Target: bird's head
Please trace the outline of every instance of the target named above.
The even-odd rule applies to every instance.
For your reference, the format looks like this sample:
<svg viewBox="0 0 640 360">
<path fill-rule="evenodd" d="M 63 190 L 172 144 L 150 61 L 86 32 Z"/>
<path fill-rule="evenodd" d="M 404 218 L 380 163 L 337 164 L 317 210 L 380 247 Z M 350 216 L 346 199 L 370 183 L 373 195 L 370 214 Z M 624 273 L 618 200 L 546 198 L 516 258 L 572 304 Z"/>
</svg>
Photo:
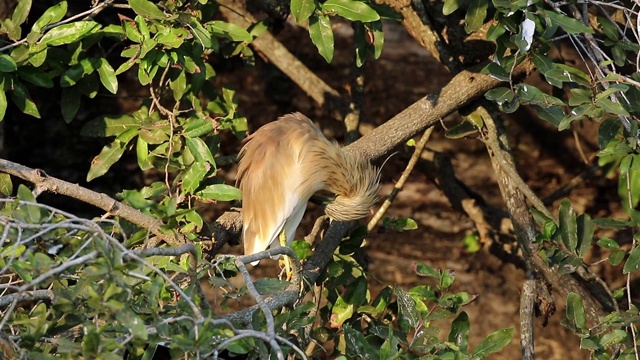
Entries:
<svg viewBox="0 0 640 360">
<path fill-rule="evenodd" d="M 339 176 L 329 181 L 330 186 L 330 190 L 336 194 L 336 199 L 326 206 L 325 212 L 331 219 L 339 221 L 348 221 L 357 220 L 366 217 L 370 212 L 377 200 L 377 194 L 379 187 L 379 173 L 368 161 L 360 159 L 356 157 L 346 157 L 347 167 L 350 171 L 344 176 Z"/>
</svg>

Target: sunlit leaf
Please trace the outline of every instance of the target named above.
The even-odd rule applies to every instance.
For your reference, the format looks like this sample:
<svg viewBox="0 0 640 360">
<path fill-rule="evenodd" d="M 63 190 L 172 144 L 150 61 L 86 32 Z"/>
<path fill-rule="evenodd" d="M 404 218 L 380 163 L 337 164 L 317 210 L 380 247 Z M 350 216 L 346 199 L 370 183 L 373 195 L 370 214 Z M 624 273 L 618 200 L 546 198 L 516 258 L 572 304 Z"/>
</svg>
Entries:
<svg viewBox="0 0 640 360">
<path fill-rule="evenodd" d="M 322 8 L 327 11 L 334 11 L 339 15 L 351 21 L 356 21 L 369 22 L 379 20 L 380 17 L 375 10 L 363 2 L 351 0 L 328 0 L 322 4 Z"/>
<path fill-rule="evenodd" d="M 40 41 L 45 44 L 52 46 L 56 46 L 73 43 L 99 30 L 101 25 L 93 21 L 78 21 L 58 26 L 50 30 L 42 37 Z"/>
<path fill-rule="evenodd" d="M 215 34 L 221 35 L 229 37 L 233 41 L 245 42 L 250 43 L 254 38 L 243 28 L 235 24 L 221 21 L 213 21 L 210 26 Z"/>
<path fill-rule="evenodd" d="M 101 152 L 92 160 L 90 169 L 87 175 L 87 181 L 90 181 L 105 174 L 113 164 L 114 164 L 120 159 L 124 152 L 128 143 L 137 135 L 137 129 L 130 129 L 121 134 L 110 144 L 104 146 Z"/>
<path fill-rule="evenodd" d="M 196 196 L 209 200 L 218 201 L 228 201 L 239 200 L 243 197 L 241 191 L 237 188 L 229 185 L 223 184 L 214 184 L 206 187 L 202 190 L 195 193 Z"/>
<path fill-rule="evenodd" d="M 4 120 L 5 114 L 6 114 L 6 110 L 8 105 L 5 91 L 2 89 L 0 89 L 0 121 Z"/>
<path fill-rule="evenodd" d="M 5 173 L 0 173 L 0 194 L 1 194 L 5 197 L 11 196 L 13 191 L 13 184 L 10 175 Z"/>
<path fill-rule="evenodd" d="M 290 7 L 291 13 L 294 17 L 297 23 L 300 24 L 307 20 L 316 9 L 316 0 L 291 0 Z"/>
<path fill-rule="evenodd" d="M 399 312 L 408 323 L 411 327 L 415 328 L 419 323 L 420 319 L 416 309 L 416 304 L 414 299 L 402 288 L 398 286 L 394 291 L 396 295 L 399 308 Z"/>
<path fill-rule="evenodd" d="M 637 271 L 640 269 L 640 246 L 636 245 L 636 246 L 629 254 L 629 256 L 626 261 L 623 269 L 623 273 L 625 274 Z"/>
<path fill-rule="evenodd" d="M 11 19 L 14 24 L 18 26 L 23 24 L 26 20 L 28 16 L 31 9 L 32 0 L 19 0 L 17 5 L 12 15 Z"/>
<path fill-rule="evenodd" d="M 512 326 L 511 328 L 502 329 L 495 332 L 491 334 L 480 343 L 474 350 L 472 354 L 473 358 L 483 358 L 492 353 L 499 351 L 511 342 L 511 338 L 512 340 L 515 330 Z"/>
<path fill-rule="evenodd" d="M 488 0 L 470 0 L 466 9 L 465 20 L 465 31 L 468 33 L 478 30 L 483 24 L 487 14 Z"/>
<path fill-rule="evenodd" d="M 129 4 L 131 7 L 137 14 L 150 19 L 164 19 L 168 17 L 154 4 L 150 1 L 146 0 L 129 0 Z"/>
<path fill-rule="evenodd" d="M 334 52 L 334 38 L 329 17 L 323 15 L 319 16 L 314 14 L 309 19 L 309 33 L 312 41 L 316 46 L 321 56 L 329 63 L 332 61 Z"/>
<path fill-rule="evenodd" d="M 99 61 L 99 65 L 97 69 L 101 82 L 106 89 L 114 95 L 117 91 L 118 87 L 118 83 L 115 72 L 109 63 L 105 58 L 101 58 L 97 61 Z"/>
<path fill-rule="evenodd" d="M 37 32 L 42 32 L 43 28 L 49 25 L 59 21 L 66 15 L 67 11 L 67 1 L 62 1 L 57 4 L 47 9 L 34 23 L 32 27 L 32 31 Z"/>
<path fill-rule="evenodd" d="M 465 2 L 462 0 L 445 0 L 442 11 L 445 16 L 452 14 L 453 12 L 459 8 Z"/>
<path fill-rule="evenodd" d="M 15 103 L 19 110 L 26 114 L 30 115 L 37 118 L 40 118 L 40 114 L 37 107 L 35 103 L 32 99 L 25 85 L 18 81 L 13 81 L 13 91 L 10 93 L 12 101 Z"/>
</svg>

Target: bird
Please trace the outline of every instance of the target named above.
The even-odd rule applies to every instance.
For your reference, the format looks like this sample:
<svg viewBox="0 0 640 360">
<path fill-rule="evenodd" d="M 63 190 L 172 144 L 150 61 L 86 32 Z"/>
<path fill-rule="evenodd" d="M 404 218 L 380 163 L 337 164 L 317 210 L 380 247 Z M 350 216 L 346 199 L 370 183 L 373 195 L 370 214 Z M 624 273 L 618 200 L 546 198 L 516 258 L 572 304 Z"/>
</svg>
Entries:
<svg viewBox="0 0 640 360">
<path fill-rule="evenodd" d="M 290 245 L 312 195 L 321 190 L 327 190 L 335 194 L 335 199 L 326 206 L 325 212 L 331 220 L 340 221 L 358 220 L 368 215 L 376 203 L 380 177 L 379 172 L 369 161 L 357 155 L 345 151 L 336 143 L 328 140 L 322 133 L 319 127 L 303 114 L 296 112 L 284 116 L 261 127 L 247 138 L 246 142 L 240 150 L 236 184 L 242 192 L 243 243 L 245 256 L 265 250 L 270 247 Z M 280 236 L 282 241 L 275 242 Z"/>
</svg>

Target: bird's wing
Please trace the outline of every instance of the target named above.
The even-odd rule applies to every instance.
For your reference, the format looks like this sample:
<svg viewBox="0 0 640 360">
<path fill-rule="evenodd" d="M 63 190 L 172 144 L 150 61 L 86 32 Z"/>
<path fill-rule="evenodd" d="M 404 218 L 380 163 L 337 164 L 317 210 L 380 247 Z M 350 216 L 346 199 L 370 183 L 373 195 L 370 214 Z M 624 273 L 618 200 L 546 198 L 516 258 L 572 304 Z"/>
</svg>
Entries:
<svg viewBox="0 0 640 360">
<path fill-rule="evenodd" d="M 241 159 L 238 171 L 240 187 L 243 193 L 243 233 L 245 254 L 252 254 L 266 249 L 278 236 L 284 227 L 288 242 L 292 240 L 306 208 L 307 201 L 314 191 L 319 190 L 318 186 L 300 186 L 304 183 L 307 184 L 302 163 L 309 160 L 305 157 L 308 147 L 314 146 L 321 134 L 316 126 L 308 119 L 300 114 L 290 114 L 264 126 L 254 133 L 241 151 Z"/>
</svg>

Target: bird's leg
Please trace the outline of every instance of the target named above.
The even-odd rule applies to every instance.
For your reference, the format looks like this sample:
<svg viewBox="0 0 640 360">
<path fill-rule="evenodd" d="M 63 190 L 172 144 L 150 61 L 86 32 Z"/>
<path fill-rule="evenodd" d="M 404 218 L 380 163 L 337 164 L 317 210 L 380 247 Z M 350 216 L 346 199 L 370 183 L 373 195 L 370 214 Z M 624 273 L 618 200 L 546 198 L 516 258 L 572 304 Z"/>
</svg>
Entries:
<svg viewBox="0 0 640 360">
<path fill-rule="evenodd" d="M 283 256 L 281 260 L 280 261 L 281 267 L 285 269 L 284 270 L 286 275 L 286 281 L 290 281 L 292 277 L 291 266 L 291 259 L 286 255 L 281 255 Z M 287 236 L 284 229 L 283 229 L 280 234 L 279 236 L 280 246 L 284 247 L 287 246 Z"/>
</svg>

